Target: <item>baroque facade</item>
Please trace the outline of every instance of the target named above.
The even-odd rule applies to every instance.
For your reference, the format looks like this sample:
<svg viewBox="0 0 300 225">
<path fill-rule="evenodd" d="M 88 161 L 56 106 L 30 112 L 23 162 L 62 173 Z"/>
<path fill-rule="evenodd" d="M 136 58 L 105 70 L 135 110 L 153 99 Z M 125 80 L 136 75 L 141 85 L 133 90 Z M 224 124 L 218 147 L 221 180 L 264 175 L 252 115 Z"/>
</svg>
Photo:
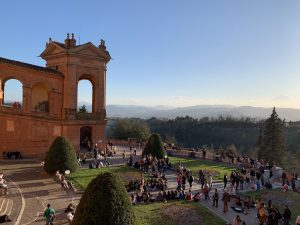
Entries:
<svg viewBox="0 0 300 225">
<path fill-rule="evenodd" d="M 87 144 L 100 143 L 104 144 L 106 119 L 106 67 L 111 58 L 102 39 L 98 47 L 90 42 L 81 45 L 77 45 L 73 33 L 71 39 L 68 34 L 64 43 L 57 42 L 50 39 L 46 44 L 46 48 L 40 55 L 46 62 L 46 67 L 33 65 L 0 57 L 0 153 L 11 151 L 20 151 L 22 155 L 37 155 L 44 154 L 49 148 L 55 138 L 62 135 L 68 138 L 77 151 L 80 145 Z M 89 80 L 93 86 L 92 107 L 92 112 L 88 113 L 78 113 L 77 96 L 78 82 L 81 80 Z M 23 95 L 21 104 L 6 104 L 5 99 L 5 83 L 11 79 L 16 79 L 22 83 L 22 87 Z"/>
</svg>

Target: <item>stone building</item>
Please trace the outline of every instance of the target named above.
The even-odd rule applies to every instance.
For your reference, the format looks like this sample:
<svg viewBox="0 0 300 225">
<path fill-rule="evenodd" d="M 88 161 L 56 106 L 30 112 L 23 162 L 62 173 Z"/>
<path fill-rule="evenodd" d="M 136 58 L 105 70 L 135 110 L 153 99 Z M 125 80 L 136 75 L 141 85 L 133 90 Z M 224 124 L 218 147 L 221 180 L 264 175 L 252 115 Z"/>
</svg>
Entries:
<svg viewBox="0 0 300 225">
<path fill-rule="evenodd" d="M 98 47 L 89 42 L 81 45 L 77 45 L 73 33 L 71 39 L 68 34 L 64 43 L 57 42 L 50 39 L 40 57 L 46 61 L 46 67 L 43 67 L 3 58 L 0 57 L 0 153 L 7 151 L 19 151 L 24 155 L 37 155 L 44 154 L 57 136 L 63 135 L 69 139 L 77 150 L 82 145 L 98 143 L 104 143 L 105 136 L 104 133 L 106 122 L 106 66 L 111 58 L 102 39 Z M 78 113 L 77 96 L 78 82 L 83 79 L 91 81 L 93 93 L 92 100 L 92 112 L 88 113 Z M 16 79 L 22 83 L 23 98 L 22 103 L 6 104 L 5 99 L 5 83 L 11 79 Z"/>
</svg>

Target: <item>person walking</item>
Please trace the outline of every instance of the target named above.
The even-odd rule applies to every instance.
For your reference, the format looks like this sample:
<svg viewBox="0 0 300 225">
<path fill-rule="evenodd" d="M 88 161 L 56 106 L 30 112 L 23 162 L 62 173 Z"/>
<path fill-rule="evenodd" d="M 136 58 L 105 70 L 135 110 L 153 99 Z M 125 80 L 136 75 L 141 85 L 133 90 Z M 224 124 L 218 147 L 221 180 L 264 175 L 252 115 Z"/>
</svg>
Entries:
<svg viewBox="0 0 300 225">
<path fill-rule="evenodd" d="M 217 209 L 218 207 L 219 194 L 217 189 L 218 188 L 216 188 L 214 193 L 213 196 L 213 207 L 214 205 Z"/>
<path fill-rule="evenodd" d="M 223 211 L 225 214 L 228 210 L 228 202 L 230 202 L 231 195 L 230 197 L 230 195 L 227 191 L 227 189 L 224 189 L 224 192 L 222 197 L 223 205 Z"/>
<path fill-rule="evenodd" d="M 54 221 L 56 217 L 55 211 L 51 206 L 49 203 L 47 206 L 47 208 L 44 212 L 44 216 L 46 223 L 46 225 L 54 225 Z"/>
</svg>

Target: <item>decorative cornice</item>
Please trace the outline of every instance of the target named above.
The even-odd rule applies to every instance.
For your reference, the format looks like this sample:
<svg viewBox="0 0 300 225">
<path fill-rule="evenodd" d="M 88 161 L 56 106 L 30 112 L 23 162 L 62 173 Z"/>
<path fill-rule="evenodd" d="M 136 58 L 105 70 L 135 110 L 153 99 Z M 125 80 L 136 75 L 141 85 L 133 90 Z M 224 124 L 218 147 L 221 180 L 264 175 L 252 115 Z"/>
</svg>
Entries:
<svg viewBox="0 0 300 225">
<path fill-rule="evenodd" d="M 43 67 L 35 65 L 22 62 L 0 57 L 0 63 L 3 63 L 18 66 L 27 68 L 32 69 L 38 71 L 40 71 L 55 74 L 62 76 L 64 76 L 60 71 L 53 69 L 45 67 Z"/>
</svg>

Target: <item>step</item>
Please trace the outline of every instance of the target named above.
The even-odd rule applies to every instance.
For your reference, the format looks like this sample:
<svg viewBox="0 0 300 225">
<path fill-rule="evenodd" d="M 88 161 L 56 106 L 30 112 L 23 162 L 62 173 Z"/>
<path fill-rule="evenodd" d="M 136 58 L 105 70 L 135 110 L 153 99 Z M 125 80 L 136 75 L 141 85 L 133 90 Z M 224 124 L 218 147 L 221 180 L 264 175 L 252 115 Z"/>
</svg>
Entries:
<svg viewBox="0 0 300 225">
<path fill-rule="evenodd" d="M 5 214 L 9 216 L 11 214 L 13 207 L 13 200 L 10 199 L 5 197 L 0 197 L 0 215 L 5 215 Z"/>
</svg>

